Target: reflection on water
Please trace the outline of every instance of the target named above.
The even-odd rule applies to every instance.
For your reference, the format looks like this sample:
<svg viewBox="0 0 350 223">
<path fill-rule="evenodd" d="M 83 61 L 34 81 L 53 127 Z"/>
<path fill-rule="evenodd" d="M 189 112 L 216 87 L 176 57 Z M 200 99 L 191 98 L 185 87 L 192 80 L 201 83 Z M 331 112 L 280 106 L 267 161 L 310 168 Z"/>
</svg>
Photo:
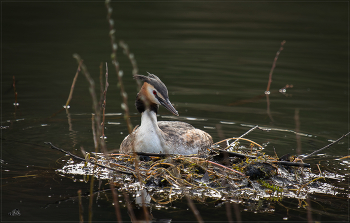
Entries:
<svg viewBox="0 0 350 223">
<path fill-rule="evenodd" d="M 348 41 L 347 6 L 345 2 L 279 2 L 242 2 L 198 3 L 152 2 L 138 3 L 116 2 L 112 4 L 117 38 L 125 40 L 134 54 L 141 74 L 154 73 L 160 77 L 168 87 L 170 97 L 183 120 L 210 133 L 216 142 L 224 138 L 239 136 L 253 126 L 258 125 L 272 130 L 268 132 L 252 132 L 248 138 L 266 145 L 265 152 L 270 155 L 296 154 L 297 143 L 296 132 L 300 137 L 301 154 L 308 154 L 326 145 L 347 132 L 347 101 Z M 55 170 L 62 167 L 62 163 L 55 163 L 59 155 L 45 146 L 43 142 L 50 141 L 77 154 L 81 152 L 81 146 L 87 151 L 94 151 L 91 127 L 91 101 L 86 81 L 82 75 L 78 78 L 68 114 L 62 112 L 52 116 L 65 104 L 77 65 L 72 58 L 72 53 L 79 53 L 83 58 L 96 82 L 96 87 L 99 91 L 99 65 L 101 61 L 110 61 L 110 47 L 105 5 L 101 2 L 87 3 L 2 2 L 2 115 L 1 120 L 2 142 L 2 184 L 4 211 L 3 220 L 21 220 L 41 221 L 78 219 L 76 202 L 69 201 L 58 204 L 54 202 L 77 195 L 77 190 L 89 191 L 89 184 L 75 183 L 56 174 Z M 117 78 L 110 67 L 109 87 L 107 97 L 107 111 L 105 131 L 109 151 L 117 150 L 127 131 L 120 105 L 122 100 L 117 85 Z M 307 213 L 295 200 L 285 199 L 281 203 L 257 204 L 247 207 L 240 206 L 241 220 L 306 220 Z M 349 194 L 346 182 L 349 178 L 348 158 L 339 160 L 349 154 L 348 143 L 344 140 L 344 144 L 338 143 L 310 160 L 313 175 L 319 173 L 316 164 L 320 164 L 320 170 L 338 174 L 346 178 L 326 181 L 339 188 L 344 188 L 344 193 Z M 313 220 L 346 219 L 348 204 L 343 196 L 310 195 Z M 129 96 L 129 104 L 132 114 L 131 121 L 134 126 L 140 123 L 140 118 L 132 102 L 137 91 L 135 81 L 131 78 L 132 68 L 127 59 L 120 50 L 118 57 L 124 76 L 124 84 Z M 153 210 L 153 214 L 160 218 L 178 220 L 195 219 L 185 200 L 177 200 L 169 209 Z M 204 220 L 227 220 L 225 204 L 202 205 L 195 203 Z M 110 194 L 106 192 L 106 199 L 101 198 L 94 208 L 94 220 L 115 220 L 114 208 L 111 204 Z M 274 71 L 269 98 L 269 113 L 265 93 L 268 75 L 275 55 L 282 40 L 287 41 L 279 57 Z M 258 214 L 254 215 L 243 210 L 253 211 L 259 207 L 271 207 L 275 206 L 274 215 Z M 161 109 L 159 120 L 174 120 L 166 111 Z M 293 84 L 293 88 L 286 89 L 288 96 L 277 91 L 288 84 Z M 295 112 L 298 108 L 300 129 L 296 131 Z M 17 100 L 13 90 L 13 76 L 15 76 Z M 50 203 L 55 204 L 45 209 L 41 208 Z M 83 200 L 84 207 L 88 207 L 88 200 Z M 21 215 L 7 215 L 18 211 Z M 231 205 L 232 219 L 235 212 Z"/>
</svg>

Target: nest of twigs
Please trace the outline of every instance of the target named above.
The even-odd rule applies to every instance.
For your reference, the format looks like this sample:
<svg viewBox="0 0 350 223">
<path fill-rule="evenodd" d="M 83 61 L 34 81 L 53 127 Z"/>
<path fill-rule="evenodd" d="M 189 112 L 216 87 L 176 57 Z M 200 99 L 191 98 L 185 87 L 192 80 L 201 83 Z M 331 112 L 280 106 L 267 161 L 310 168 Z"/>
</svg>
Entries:
<svg viewBox="0 0 350 223">
<path fill-rule="evenodd" d="M 201 201 L 217 200 L 244 203 L 248 201 L 257 201 L 261 199 L 276 201 L 285 197 L 303 199 L 310 193 L 334 193 L 335 188 L 321 180 L 328 176 L 324 174 L 312 174 L 309 165 L 287 154 L 279 158 L 264 154 L 262 146 L 250 140 L 242 138 L 237 139 L 231 138 L 219 142 L 213 145 L 205 154 L 188 156 L 178 155 L 154 154 L 139 153 L 134 155 L 93 153 L 91 157 L 89 153 L 81 162 L 75 162 L 71 159 L 66 162 L 65 167 L 56 171 L 65 176 L 88 175 L 103 180 L 112 180 L 119 189 L 137 194 L 141 191 L 147 191 L 149 198 L 159 204 L 165 204 L 187 195 Z M 67 154 L 76 159 L 73 154 Z M 249 145 L 243 145 L 246 141 Z"/>
</svg>

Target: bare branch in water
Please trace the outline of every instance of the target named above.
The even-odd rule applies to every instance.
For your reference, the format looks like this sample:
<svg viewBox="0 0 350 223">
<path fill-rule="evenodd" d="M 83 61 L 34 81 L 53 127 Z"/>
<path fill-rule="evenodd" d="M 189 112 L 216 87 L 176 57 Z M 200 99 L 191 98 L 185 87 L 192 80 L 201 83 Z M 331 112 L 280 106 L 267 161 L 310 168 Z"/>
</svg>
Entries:
<svg viewBox="0 0 350 223">
<path fill-rule="evenodd" d="M 280 53 L 283 49 L 283 47 L 286 42 L 284 39 L 281 43 L 279 50 L 277 52 L 273 62 L 272 67 L 269 74 L 269 79 L 266 91 L 265 90 L 265 94 L 269 94 L 270 92 L 270 88 L 272 80 L 272 75 L 275 68 L 278 57 Z"/>
<path fill-rule="evenodd" d="M 301 159 L 303 160 L 307 158 L 308 158 L 316 153 L 317 153 L 325 149 L 330 147 L 331 146 L 335 144 L 341 140 L 345 137 L 349 135 L 350 133 L 350 132 L 349 132 L 345 134 L 335 141 L 331 143 L 324 147 L 321 147 L 323 148 L 317 150 L 306 156 L 302 158 Z"/>
<path fill-rule="evenodd" d="M 83 61 L 84 60 L 80 60 L 79 63 L 75 76 L 72 83 L 71 88 L 67 101 L 65 105 L 66 109 L 68 107 L 70 102 L 72 98 L 75 85 L 76 82 L 79 74 L 81 70 L 81 65 Z"/>
</svg>

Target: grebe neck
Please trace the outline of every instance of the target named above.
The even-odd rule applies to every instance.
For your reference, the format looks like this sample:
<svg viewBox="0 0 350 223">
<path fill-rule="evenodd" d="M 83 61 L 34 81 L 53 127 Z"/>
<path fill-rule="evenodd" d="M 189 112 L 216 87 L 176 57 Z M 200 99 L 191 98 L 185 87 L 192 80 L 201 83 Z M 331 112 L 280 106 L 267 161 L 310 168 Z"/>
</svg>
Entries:
<svg viewBox="0 0 350 223">
<path fill-rule="evenodd" d="M 141 113 L 141 125 L 142 127 L 146 127 L 146 126 L 150 129 L 159 129 L 158 125 L 157 124 L 157 115 L 154 111 L 146 109 L 145 111 Z"/>
<path fill-rule="evenodd" d="M 159 106 L 157 104 L 151 103 L 149 105 L 149 109 L 147 109 L 145 104 L 144 101 L 139 98 L 139 96 L 137 96 L 135 103 L 135 105 L 137 109 L 141 114 L 147 110 L 153 111 L 156 115 L 158 112 Z"/>
</svg>

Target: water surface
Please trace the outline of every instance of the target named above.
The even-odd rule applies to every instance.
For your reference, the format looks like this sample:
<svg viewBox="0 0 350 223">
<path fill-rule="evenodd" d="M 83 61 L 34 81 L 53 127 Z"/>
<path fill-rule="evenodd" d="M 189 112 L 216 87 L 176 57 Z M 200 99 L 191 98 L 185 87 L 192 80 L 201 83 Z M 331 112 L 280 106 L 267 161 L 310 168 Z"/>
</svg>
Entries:
<svg viewBox="0 0 350 223">
<path fill-rule="evenodd" d="M 215 141 L 241 135 L 255 125 L 287 131 L 253 132 L 246 137 L 266 146 L 265 152 L 273 156 L 275 150 L 278 155 L 297 154 L 297 138 L 294 132 L 299 121 L 299 132 L 304 133 L 301 137 L 301 153 L 307 154 L 328 144 L 348 131 L 348 19 L 347 3 L 343 2 L 216 2 L 116 2 L 112 4 L 117 39 L 127 42 L 137 61 L 140 73 L 145 75 L 147 71 L 158 75 L 168 87 L 170 99 L 186 122 L 210 133 Z M 65 104 L 77 66 L 71 54 L 79 53 L 99 87 L 99 64 L 108 61 L 110 73 L 106 113 L 122 113 L 120 92 L 117 86 L 117 78 L 110 61 L 109 27 L 106 18 L 106 10 L 103 2 L 2 2 L 2 101 L 1 105 L 2 149 L 2 221 L 23 221 L 78 220 L 78 201 L 56 202 L 76 195 L 78 188 L 88 192 L 89 184 L 74 182 L 55 173 L 55 169 L 60 168 L 62 155 L 42 143 L 47 141 L 79 155 L 81 145 L 87 151 L 94 151 L 91 128 L 92 105 L 87 82 L 83 75 L 79 76 L 69 110 L 70 122 L 66 113 L 62 112 L 52 117 Z M 312 195 L 313 220 L 347 220 L 349 205 L 345 196 L 327 198 L 317 195 Z M 318 172 L 315 164 L 320 163 L 322 168 L 347 176 L 347 181 L 338 183 L 348 191 L 349 165 L 335 159 L 349 154 L 348 138 L 322 152 L 324 156 L 308 160 Z M 276 204 L 274 213 L 263 213 L 241 212 L 241 221 L 256 220 L 287 220 L 303 221 L 307 219 L 306 209 L 297 209 L 298 200 L 283 200 L 283 206 L 291 207 L 289 211 L 281 205 Z M 106 125 L 107 146 L 109 150 L 117 150 L 128 129 L 121 115 L 106 116 L 106 121 L 112 123 Z M 133 105 L 137 90 L 135 82 L 132 78 L 130 63 L 120 50 L 117 57 L 124 72 L 124 85 L 128 93 L 133 125 L 139 124 L 140 117 Z M 171 204 L 177 209 L 153 210 L 153 217 L 178 221 L 195 219 L 186 201 Z M 195 202 L 204 220 L 227 221 L 225 206 L 205 205 Z M 114 208 L 110 199 L 102 198 L 94 206 L 94 220 L 115 220 Z M 267 112 L 268 105 L 264 93 L 273 61 L 283 39 L 286 43 L 278 59 L 274 72 L 269 99 L 270 105 L 270 116 Z M 19 107 L 14 108 L 13 77 L 15 75 Z M 174 120 L 166 109 L 161 108 L 159 120 Z M 277 91 L 288 83 L 294 85 L 283 95 Z M 17 208 L 22 215 L 15 217 L 7 214 Z M 88 199 L 84 201 L 86 217 Z M 128 219 L 125 207 L 123 218 Z"/>
</svg>

